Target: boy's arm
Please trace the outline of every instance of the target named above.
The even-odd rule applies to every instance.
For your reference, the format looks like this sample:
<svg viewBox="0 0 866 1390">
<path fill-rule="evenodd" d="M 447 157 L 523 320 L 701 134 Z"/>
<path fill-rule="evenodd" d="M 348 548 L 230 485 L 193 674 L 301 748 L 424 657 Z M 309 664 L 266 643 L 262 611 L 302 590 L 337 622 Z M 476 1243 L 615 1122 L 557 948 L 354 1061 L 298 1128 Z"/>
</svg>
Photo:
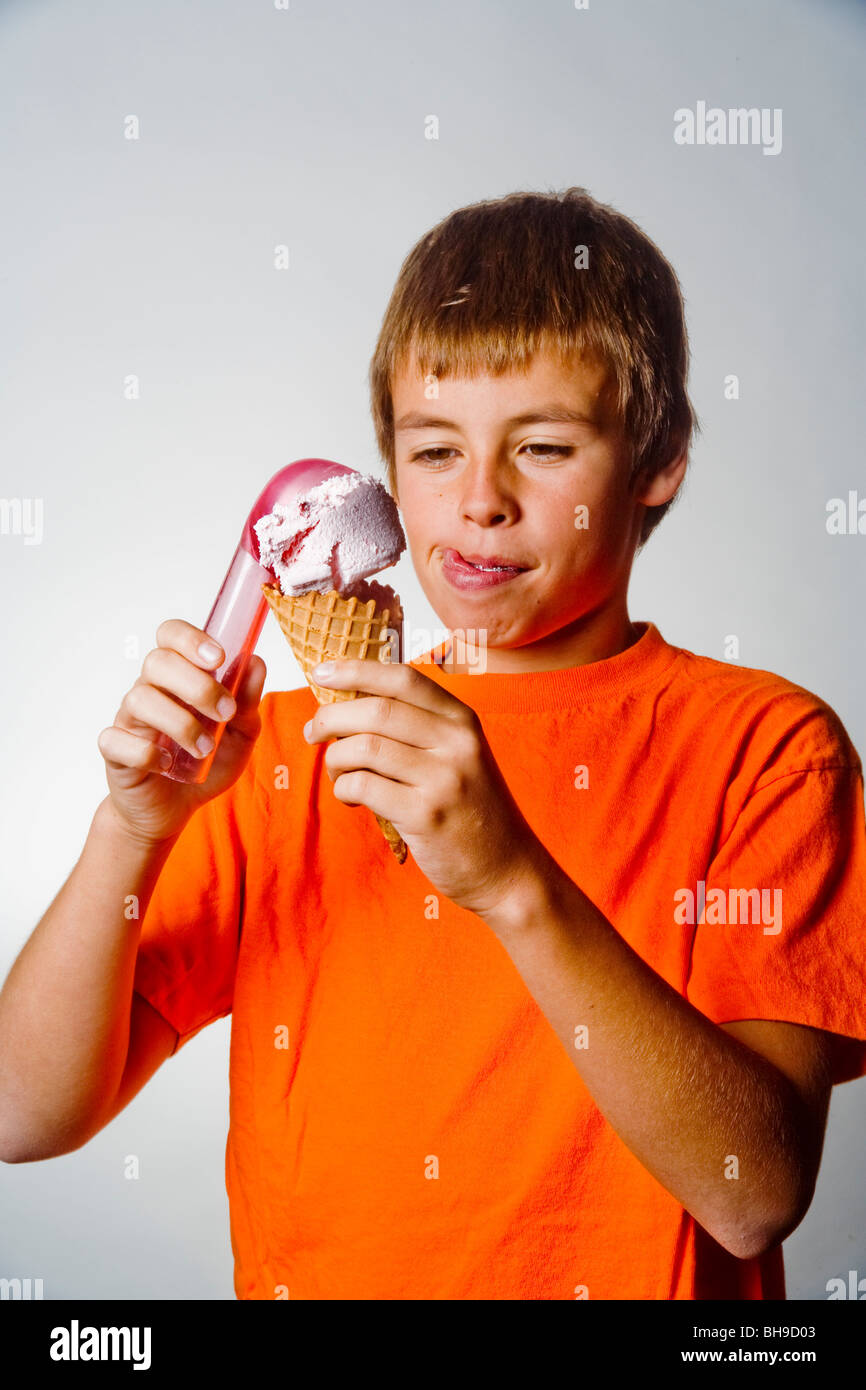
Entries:
<svg viewBox="0 0 866 1390">
<path fill-rule="evenodd" d="M 14 962 L 0 994 L 0 1159 L 6 1162 L 33 1161 L 67 1153 L 83 1144 L 123 1107 L 115 1104 L 128 1077 L 141 1076 L 130 1098 L 161 1061 L 169 1024 L 133 1015 L 133 985 L 142 920 L 174 838 L 155 848 L 138 845 L 119 826 L 108 798 L 98 807 L 79 861 Z M 127 917 L 130 894 L 137 898 L 137 916 Z"/>
<path fill-rule="evenodd" d="M 578 886 L 561 871 L 531 881 L 484 919 L 498 936 L 606 1119 L 642 1164 L 723 1247 L 740 1259 L 756 1258 L 783 1240 L 801 1221 L 811 1202 L 821 1156 L 831 1082 L 834 1036 L 794 1024 L 748 1021 L 717 1025 L 699 1011 L 638 956 Z M 588 1028 L 588 1047 L 575 1048 L 576 1028 Z M 734 1155 L 738 1177 L 730 1177 Z"/>
</svg>

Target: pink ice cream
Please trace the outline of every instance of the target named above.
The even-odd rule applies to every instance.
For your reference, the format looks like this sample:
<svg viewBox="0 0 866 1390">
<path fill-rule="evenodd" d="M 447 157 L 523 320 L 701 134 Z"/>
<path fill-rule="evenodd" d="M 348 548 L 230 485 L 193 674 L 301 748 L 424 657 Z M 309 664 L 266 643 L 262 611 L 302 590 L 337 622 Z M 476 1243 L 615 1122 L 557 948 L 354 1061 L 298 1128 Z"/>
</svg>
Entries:
<svg viewBox="0 0 866 1390">
<path fill-rule="evenodd" d="M 297 596 L 314 590 L 327 591 L 334 588 L 343 596 L 362 580 L 396 563 L 407 546 L 395 502 L 379 480 L 353 471 L 330 477 L 288 505 L 276 503 L 273 511 L 255 522 L 261 565 L 273 572 L 284 595 Z"/>
</svg>

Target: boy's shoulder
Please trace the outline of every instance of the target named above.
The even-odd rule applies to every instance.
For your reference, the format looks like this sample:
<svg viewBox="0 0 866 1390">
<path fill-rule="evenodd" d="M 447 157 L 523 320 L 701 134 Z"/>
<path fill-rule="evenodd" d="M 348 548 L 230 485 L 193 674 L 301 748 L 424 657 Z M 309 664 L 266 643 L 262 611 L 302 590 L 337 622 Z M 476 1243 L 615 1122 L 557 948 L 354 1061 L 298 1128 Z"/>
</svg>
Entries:
<svg viewBox="0 0 866 1390">
<path fill-rule="evenodd" d="M 836 767 L 853 767 L 862 771 L 860 758 L 839 715 L 821 696 L 792 680 L 768 669 L 738 665 L 679 647 L 675 685 L 684 704 L 697 703 L 717 726 L 720 734 L 728 733 L 762 746 L 766 758 L 790 771 Z"/>
</svg>

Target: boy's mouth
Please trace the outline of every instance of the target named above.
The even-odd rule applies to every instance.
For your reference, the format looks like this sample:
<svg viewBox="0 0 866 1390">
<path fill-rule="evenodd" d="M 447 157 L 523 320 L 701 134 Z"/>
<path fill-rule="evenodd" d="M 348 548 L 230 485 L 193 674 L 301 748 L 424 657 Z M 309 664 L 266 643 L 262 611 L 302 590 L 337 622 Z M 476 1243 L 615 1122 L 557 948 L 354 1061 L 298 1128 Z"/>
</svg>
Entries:
<svg viewBox="0 0 866 1390">
<path fill-rule="evenodd" d="M 504 556 L 483 556 L 479 555 L 465 556 L 453 548 L 443 549 L 442 569 L 447 579 L 458 588 L 465 589 L 486 588 L 513 578 L 527 570 L 527 566 L 519 565 Z"/>
</svg>

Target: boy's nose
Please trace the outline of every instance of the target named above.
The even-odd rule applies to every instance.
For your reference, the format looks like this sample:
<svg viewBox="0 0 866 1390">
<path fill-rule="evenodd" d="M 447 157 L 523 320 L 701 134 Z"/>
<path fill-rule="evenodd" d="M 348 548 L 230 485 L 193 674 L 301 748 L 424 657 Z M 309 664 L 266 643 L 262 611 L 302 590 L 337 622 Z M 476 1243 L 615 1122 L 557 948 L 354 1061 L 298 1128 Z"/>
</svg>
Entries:
<svg viewBox="0 0 866 1390">
<path fill-rule="evenodd" d="M 505 468 L 494 458 L 471 461 L 461 480 L 463 485 L 461 504 L 463 516 L 481 525 L 489 525 L 495 522 L 514 519 L 519 514 L 519 505 Z"/>
</svg>

